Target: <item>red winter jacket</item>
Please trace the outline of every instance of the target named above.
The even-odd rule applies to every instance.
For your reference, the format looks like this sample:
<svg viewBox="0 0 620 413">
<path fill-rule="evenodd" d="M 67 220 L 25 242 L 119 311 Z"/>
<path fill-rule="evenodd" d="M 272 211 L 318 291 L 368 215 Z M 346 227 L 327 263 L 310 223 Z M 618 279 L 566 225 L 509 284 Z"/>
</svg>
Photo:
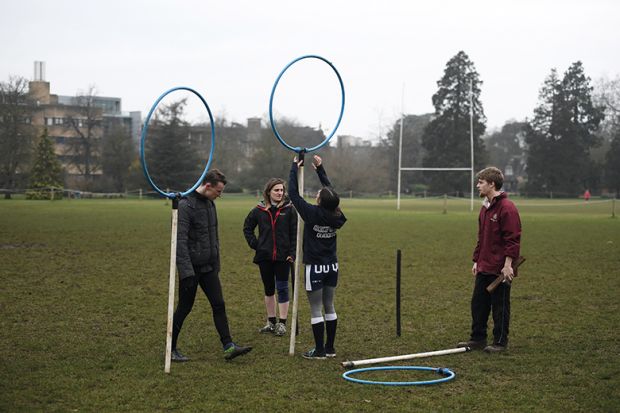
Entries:
<svg viewBox="0 0 620 413">
<path fill-rule="evenodd" d="M 479 219 L 478 242 L 473 254 L 473 261 L 477 263 L 477 272 L 500 273 L 504 265 L 506 255 L 516 259 L 520 253 L 521 224 L 518 211 L 513 202 L 508 199 L 506 193 L 502 192 L 492 200 L 488 208 L 483 205 L 480 211 Z"/>
</svg>

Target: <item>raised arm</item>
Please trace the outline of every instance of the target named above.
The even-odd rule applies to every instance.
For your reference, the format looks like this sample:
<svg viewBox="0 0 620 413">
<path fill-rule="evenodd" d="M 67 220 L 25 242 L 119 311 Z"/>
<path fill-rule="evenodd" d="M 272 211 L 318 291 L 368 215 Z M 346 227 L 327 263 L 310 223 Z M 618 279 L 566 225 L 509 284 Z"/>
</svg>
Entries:
<svg viewBox="0 0 620 413">
<path fill-rule="evenodd" d="M 314 155 L 313 158 L 313 166 L 316 171 L 322 186 L 328 187 L 332 186 L 328 178 L 325 170 L 322 163 L 322 159 L 319 155 Z"/>
<path fill-rule="evenodd" d="M 303 164 L 303 160 L 298 162 L 296 157 L 295 157 L 291 166 L 289 177 L 289 194 L 291 201 L 300 215 L 303 220 L 307 221 L 308 217 L 312 214 L 312 212 L 315 207 L 306 202 L 303 198 L 299 193 L 298 184 L 298 169 L 301 164 Z"/>
</svg>

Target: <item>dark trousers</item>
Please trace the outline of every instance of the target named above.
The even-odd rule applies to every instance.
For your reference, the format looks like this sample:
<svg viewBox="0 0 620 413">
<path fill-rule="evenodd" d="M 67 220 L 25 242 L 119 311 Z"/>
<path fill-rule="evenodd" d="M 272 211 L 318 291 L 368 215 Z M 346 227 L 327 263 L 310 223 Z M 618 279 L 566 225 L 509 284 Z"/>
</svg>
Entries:
<svg viewBox="0 0 620 413">
<path fill-rule="evenodd" d="M 209 300 L 212 310 L 214 323 L 223 346 L 232 342 L 229 329 L 222 290 L 217 270 L 204 273 L 196 273 L 196 276 L 184 278 L 180 282 L 178 296 L 178 304 L 173 319 L 172 349 L 176 349 L 178 336 L 181 330 L 184 320 L 191 311 L 195 300 L 198 286 L 199 285 Z"/>
<path fill-rule="evenodd" d="M 492 312 L 494 326 L 493 331 L 493 343 L 505 346 L 508 344 L 508 339 L 510 315 L 510 284 L 506 283 L 502 283 L 495 289 L 493 293 L 488 293 L 485 288 L 496 279 L 496 275 L 484 273 L 478 273 L 475 279 L 475 284 L 471 302 L 472 326 L 471 340 L 486 340 L 487 336 L 487 325 L 489 314 Z"/>
</svg>

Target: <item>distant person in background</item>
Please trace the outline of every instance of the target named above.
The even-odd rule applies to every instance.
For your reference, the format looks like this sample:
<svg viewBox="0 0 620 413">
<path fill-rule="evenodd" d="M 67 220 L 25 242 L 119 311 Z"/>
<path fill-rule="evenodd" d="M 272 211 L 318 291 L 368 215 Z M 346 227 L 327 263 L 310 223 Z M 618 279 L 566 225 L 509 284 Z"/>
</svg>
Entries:
<svg viewBox="0 0 620 413">
<path fill-rule="evenodd" d="M 477 186 L 480 195 L 484 200 L 479 216 L 478 241 L 474 251 L 472 273 L 476 278 L 471 303 L 472 326 L 470 340 L 458 343 L 456 347 L 469 347 L 473 349 L 482 349 L 486 352 L 493 353 L 504 351 L 508 344 L 511 281 L 516 274 L 512 266 L 513 261 L 519 257 L 520 249 L 521 225 L 519 213 L 513 202 L 509 200 L 506 193 L 501 190 L 504 178 L 502 173 L 498 168 L 488 167 L 479 172 Z M 487 345 L 487 322 L 491 310 L 494 324 L 492 345 Z M 503 281 L 491 294 L 485 289 L 498 277 L 503 277 Z"/>
<path fill-rule="evenodd" d="M 297 213 L 286 195 L 285 181 L 279 178 L 271 178 L 266 184 L 263 191 L 263 199 L 250 211 L 245 220 L 243 228 L 244 235 L 250 248 L 256 251 L 253 262 L 258 265 L 264 288 L 264 299 L 267 315 L 267 324 L 258 331 L 261 333 L 268 333 L 283 337 L 286 333 L 286 327 L 289 304 L 289 289 L 288 284 L 291 264 L 295 259 L 297 223 Z M 275 293 L 277 289 L 279 316 L 279 320 L 276 319 L 276 302 Z M 254 232 L 258 226 L 258 238 Z"/>
<path fill-rule="evenodd" d="M 179 362 L 190 360 L 177 349 L 177 342 L 184 320 L 191 311 L 194 303 L 198 286 L 202 289 L 210 303 L 213 315 L 213 320 L 223 346 L 225 359 L 230 360 L 248 352 L 253 348 L 236 345 L 232 340 L 229 329 L 222 289 L 219 277 L 220 263 L 217 211 L 214 201 L 221 196 L 227 181 L 224 175 L 216 168 L 206 174 L 201 184 L 197 189 L 180 200 L 178 208 L 178 226 L 176 260 L 179 277 L 178 303 L 173 319 L 172 352 L 172 361 Z"/>
<path fill-rule="evenodd" d="M 583 197 L 585 201 L 589 201 L 591 197 L 591 193 L 590 193 L 589 189 L 586 189 L 583 195 Z"/>
<path fill-rule="evenodd" d="M 305 286 L 311 309 L 311 325 L 316 346 L 302 355 L 305 359 L 323 359 L 336 356 L 334 344 L 337 326 L 337 316 L 334 305 L 335 290 L 338 282 L 338 267 L 336 231 L 345 224 L 346 218 L 339 207 L 339 197 L 333 189 L 322 164 L 322 159 L 315 154 L 313 166 L 323 187 L 318 192 L 316 198 L 317 205 L 312 205 L 306 202 L 299 193 L 297 177 L 298 168 L 304 163 L 295 158 L 291 167 L 289 179 L 289 186 L 290 198 L 305 224 L 303 238 L 303 261 L 305 265 Z M 324 342 L 325 332 L 327 337 Z"/>
</svg>

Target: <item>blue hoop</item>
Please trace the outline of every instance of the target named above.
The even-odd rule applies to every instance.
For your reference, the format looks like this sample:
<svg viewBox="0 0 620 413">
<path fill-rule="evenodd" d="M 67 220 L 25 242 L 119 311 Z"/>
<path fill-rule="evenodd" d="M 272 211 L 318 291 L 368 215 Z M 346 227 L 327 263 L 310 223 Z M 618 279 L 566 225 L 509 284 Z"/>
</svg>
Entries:
<svg viewBox="0 0 620 413">
<path fill-rule="evenodd" d="M 345 92 L 342 79 L 339 73 L 333 64 L 321 56 L 315 55 L 306 55 L 295 59 L 285 66 L 278 76 L 273 86 L 271 93 L 269 104 L 269 116 L 272 129 L 276 137 L 282 145 L 289 149 L 298 153 L 304 150 L 307 152 L 311 152 L 319 149 L 328 143 L 335 133 L 342 119 L 345 103 Z M 328 136 L 319 144 L 311 148 L 292 147 L 282 138 L 277 129 L 276 123 L 273 116 L 273 101 L 276 88 L 281 78 L 288 68 L 292 66 L 294 63 L 307 58 L 313 58 L 321 60 L 329 65 L 335 73 L 338 79 L 340 86 L 342 99 L 340 113 L 336 124 Z"/>
<path fill-rule="evenodd" d="M 342 377 L 349 381 L 362 384 L 374 384 L 378 385 L 401 386 L 424 385 L 430 385 L 445 382 L 451 380 L 455 377 L 455 373 L 449 369 L 445 368 L 437 368 L 417 366 L 387 366 L 385 367 L 378 367 L 364 368 L 352 370 L 343 373 Z M 427 381 L 394 382 L 374 381 L 357 379 L 349 376 L 351 375 L 368 371 L 378 371 L 380 370 L 419 370 L 432 371 L 445 376 L 439 379 Z"/>
<path fill-rule="evenodd" d="M 214 120 L 210 109 L 205 99 L 198 92 L 191 88 L 187 87 L 175 87 L 162 94 L 155 102 L 149 112 L 144 123 L 141 135 L 140 150 L 140 158 L 144 174 L 147 180 L 153 189 L 161 195 L 172 199 L 178 196 L 185 196 L 195 190 L 201 183 L 208 171 L 213 157 L 215 141 L 215 133 Z M 185 90 L 190 92 L 197 96 L 203 103 L 209 115 L 211 128 L 211 145 L 208 162 L 203 172 L 200 177 L 192 187 L 186 191 L 179 194 L 172 192 L 164 192 L 154 183 L 149 174 L 145 157 L 144 147 L 150 120 L 155 110 L 162 99 L 172 92 L 177 91 L 178 90 Z"/>
</svg>

